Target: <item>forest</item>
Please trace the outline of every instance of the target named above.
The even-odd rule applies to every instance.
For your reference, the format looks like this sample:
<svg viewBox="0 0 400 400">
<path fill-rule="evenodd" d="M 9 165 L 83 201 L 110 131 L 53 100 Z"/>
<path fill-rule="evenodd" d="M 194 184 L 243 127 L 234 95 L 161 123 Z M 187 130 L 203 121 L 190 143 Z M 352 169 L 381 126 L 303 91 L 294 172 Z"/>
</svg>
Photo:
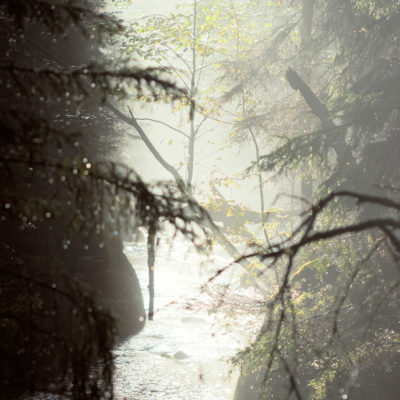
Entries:
<svg viewBox="0 0 400 400">
<path fill-rule="evenodd" d="M 156 0 L 0 0 L 0 126 L 0 399 L 99 399 L 356 400 L 397 400 L 400 396 L 400 88 L 400 0 Z M 211 354 L 201 318 L 219 318 L 237 329 L 246 340 L 228 356 L 214 340 L 218 362 L 208 364 L 181 351 L 164 350 L 167 333 L 178 342 L 178 333 L 168 326 L 159 310 L 165 277 L 186 287 L 192 303 L 182 303 L 170 318 L 183 320 L 205 346 L 195 351 Z M 126 364 L 132 381 L 141 379 L 140 391 L 132 392 L 128 383 L 122 396 L 118 387 L 118 369 L 123 357 L 136 360 Z M 177 246 L 212 261 L 208 268 L 162 249 Z M 193 368 L 196 379 L 176 383 L 173 393 L 166 388 L 177 373 Z M 228 384 L 220 375 L 206 371 L 208 365 L 220 368 L 222 360 L 232 374 Z M 236 330 L 211 333 L 229 343 Z M 148 356 L 156 339 L 160 341 L 156 364 Z M 207 378 L 229 389 L 217 393 Z M 166 366 L 162 376 L 155 375 L 160 365 Z M 174 308 L 178 293 L 166 304 Z M 177 264 L 163 274 L 161 266 Z"/>
</svg>

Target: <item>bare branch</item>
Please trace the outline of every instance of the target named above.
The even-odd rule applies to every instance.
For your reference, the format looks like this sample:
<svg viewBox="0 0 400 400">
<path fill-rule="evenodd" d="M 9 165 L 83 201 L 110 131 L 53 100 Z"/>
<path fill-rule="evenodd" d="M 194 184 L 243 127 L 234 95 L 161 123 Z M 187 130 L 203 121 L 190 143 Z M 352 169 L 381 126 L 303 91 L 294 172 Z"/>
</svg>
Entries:
<svg viewBox="0 0 400 400">
<path fill-rule="evenodd" d="M 150 118 L 136 118 L 137 121 L 150 121 L 152 122 L 161 124 L 169 128 L 170 129 L 175 131 L 181 134 L 187 138 L 189 137 L 185 132 L 170 125 L 162 121 Z"/>
</svg>

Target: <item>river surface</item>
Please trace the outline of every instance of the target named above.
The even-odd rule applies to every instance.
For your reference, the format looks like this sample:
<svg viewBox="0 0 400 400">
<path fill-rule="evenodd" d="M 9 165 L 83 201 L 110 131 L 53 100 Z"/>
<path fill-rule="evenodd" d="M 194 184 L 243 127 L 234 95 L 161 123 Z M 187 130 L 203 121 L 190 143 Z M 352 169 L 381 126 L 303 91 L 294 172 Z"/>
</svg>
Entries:
<svg viewBox="0 0 400 400">
<path fill-rule="evenodd" d="M 114 350 L 115 362 L 114 391 L 116 400 L 229 400 L 233 398 L 236 382 L 239 374 L 230 361 L 235 354 L 246 346 L 261 326 L 262 298 L 257 296 L 253 289 L 241 289 L 239 283 L 242 268 L 234 264 L 204 288 L 204 284 L 221 268 L 230 264 L 231 260 L 223 255 L 199 255 L 189 243 L 176 239 L 171 242 L 162 237 L 156 251 L 155 274 L 155 312 L 153 321 L 147 321 L 144 329 Z M 148 279 L 146 242 L 125 243 L 124 251 L 138 274 L 146 307 L 148 303 L 148 294 L 147 285 Z M 59 400 L 63 397 L 46 394 L 38 394 L 33 397 L 27 397 L 26 400 Z"/>
<path fill-rule="evenodd" d="M 238 315 L 229 313 L 232 292 L 235 304 L 254 295 L 239 288 L 240 266 L 234 265 L 211 284 L 208 290 L 202 289 L 203 284 L 220 268 L 228 264 L 231 260 L 222 256 L 200 256 L 189 245 L 176 239 L 173 246 L 165 241 L 161 241 L 157 249 L 155 271 L 155 312 L 153 321 L 148 321 L 143 331 L 126 342 L 116 349 L 115 395 L 117 400 L 151 399 L 198 400 L 223 400 L 232 399 L 238 375 L 238 371 L 230 364 L 230 358 L 246 345 L 258 327 L 260 318 L 251 313 Z M 142 288 L 146 305 L 148 304 L 147 285 L 148 280 L 146 247 L 145 243 L 126 243 L 125 252 L 137 272 Z M 223 299 L 218 298 L 222 294 L 226 293 Z"/>
</svg>

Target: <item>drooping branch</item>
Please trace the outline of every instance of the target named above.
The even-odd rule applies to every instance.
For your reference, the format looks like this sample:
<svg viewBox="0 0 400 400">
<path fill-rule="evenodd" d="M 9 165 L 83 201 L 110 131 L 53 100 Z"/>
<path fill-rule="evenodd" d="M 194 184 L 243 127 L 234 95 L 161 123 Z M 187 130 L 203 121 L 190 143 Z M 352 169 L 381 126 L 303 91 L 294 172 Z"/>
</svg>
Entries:
<svg viewBox="0 0 400 400">
<path fill-rule="evenodd" d="M 120 111 L 109 102 L 106 103 L 110 110 L 114 112 L 121 120 L 135 128 L 141 138 L 153 155 L 157 160 L 167 171 L 171 173 L 177 183 L 182 189 L 185 188 L 185 185 L 177 170 L 170 164 L 165 160 L 154 146 L 141 126 L 137 121 L 129 107 L 130 117 L 127 116 Z"/>
<path fill-rule="evenodd" d="M 61 95 L 67 92 L 75 91 L 78 94 L 89 95 L 95 87 L 102 88 L 102 93 L 101 100 L 105 101 L 105 91 L 108 95 L 113 94 L 121 94 L 122 89 L 120 83 L 123 82 L 130 84 L 135 90 L 138 97 L 142 95 L 145 88 L 153 99 L 159 99 L 161 92 L 175 100 L 184 97 L 186 93 L 185 90 L 178 87 L 168 79 L 160 76 L 163 73 L 170 73 L 171 71 L 166 68 L 127 68 L 129 67 L 107 68 L 93 63 L 75 68 L 55 68 L 45 67 L 37 68 L 27 67 L 11 64 L 0 64 L 0 70 L 9 74 L 20 87 L 26 91 L 30 91 L 33 86 L 39 93 L 43 93 L 43 86 L 36 83 L 41 82 L 47 82 L 54 93 Z M 57 58 L 49 55 L 57 64 L 61 64 Z"/>
<path fill-rule="evenodd" d="M 394 211 L 400 212 L 400 203 L 384 197 L 366 195 L 349 191 L 338 191 L 330 194 L 321 200 L 311 208 L 311 214 L 305 211 L 304 215 L 309 215 L 306 219 L 302 221 L 294 231 L 291 237 L 284 240 L 280 243 L 271 245 L 264 253 L 259 251 L 243 255 L 237 258 L 230 264 L 222 268 L 213 276 L 208 280 L 210 282 L 227 270 L 235 263 L 242 263 L 242 261 L 256 257 L 262 260 L 272 260 L 268 268 L 276 264 L 278 260 L 285 256 L 293 260 L 299 250 L 309 244 L 338 237 L 347 234 L 364 232 L 373 229 L 380 229 L 394 246 L 397 252 L 399 250 L 398 245 L 400 241 L 393 231 L 400 231 L 400 218 L 376 218 L 365 221 L 323 231 L 312 232 L 316 218 L 337 198 L 349 197 L 355 199 L 358 204 L 365 203 L 370 203 L 378 205 Z M 258 275 L 262 275 L 265 271 L 261 271 Z M 297 241 L 294 240 L 298 237 Z"/>
<path fill-rule="evenodd" d="M 392 217 L 368 219 L 367 221 L 360 222 L 322 231 L 313 232 L 313 228 L 317 217 L 337 198 L 350 197 L 356 200 L 358 204 L 365 203 L 376 204 L 400 212 L 400 203 L 383 197 L 365 195 L 348 191 L 342 191 L 338 192 L 334 192 L 322 199 L 311 208 L 311 213 L 295 230 L 292 236 L 278 245 L 271 246 L 268 251 L 263 253 L 257 252 L 243 256 L 242 258 L 259 257 L 265 260 L 270 259 L 275 260 L 286 255 L 294 256 L 302 248 L 309 244 L 324 240 L 330 239 L 351 233 L 357 233 L 373 229 L 379 229 L 387 236 L 391 242 L 397 243 L 399 240 L 392 231 L 400 229 L 400 219 Z M 297 237 L 299 237 L 297 241 L 293 241 Z"/>
<path fill-rule="evenodd" d="M 72 26 L 76 27 L 87 37 L 95 32 L 91 27 L 96 26 L 98 33 L 113 35 L 122 31 L 123 27 L 120 21 L 113 17 L 105 13 L 101 13 L 89 5 L 87 1 L 80 5 L 74 0 L 57 1 L 37 0 L 20 0 L 17 2 L 14 0 L 2 0 L 2 6 L 13 20 L 17 27 L 21 27 L 29 21 L 35 21 L 40 23 L 49 29 L 52 34 L 65 32 Z M 89 25 L 86 21 L 90 21 Z"/>
<path fill-rule="evenodd" d="M 174 127 L 169 124 L 168 124 L 163 121 L 151 118 L 134 118 L 138 121 L 148 121 L 160 124 L 165 126 L 174 131 L 179 133 L 187 138 L 188 138 L 188 135 L 183 131 Z"/>
</svg>

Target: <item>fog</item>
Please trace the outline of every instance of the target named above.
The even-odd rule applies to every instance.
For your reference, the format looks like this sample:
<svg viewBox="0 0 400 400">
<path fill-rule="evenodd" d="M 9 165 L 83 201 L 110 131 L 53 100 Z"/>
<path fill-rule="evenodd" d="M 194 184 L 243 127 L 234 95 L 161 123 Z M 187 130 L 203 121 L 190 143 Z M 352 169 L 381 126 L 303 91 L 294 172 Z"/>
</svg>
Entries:
<svg viewBox="0 0 400 400">
<path fill-rule="evenodd" d="M 399 354 L 400 216 L 400 5 L 399 1 L 329 0 L 173 0 L 47 0 L 38 2 L 6 0 L 0 6 L 1 57 L 0 64 L 0 181 L 0 336 L 0 399 L 126 399 L 251 400 L 398 399 Z"/>
<path fill-rule="evenodd" d="M 219 119 L 212 115 L 201 127 L 196 141 L 194 156 L 195 162 L 193 184 L 200 192 L 206 192 L 203 196 L 210 191 L 210 178 L 229 182 L 233 180 L 234 184 L 226 184 L 219 185 L 219 189 L 227 199 L 237 201 L 255 210 L 260 210 L 260 203 L 258 189 L 258 178 L 253 176 L 243 177 L 245 169 L 250 166 L 255 156 L 254 144 L 250 143 L 236 144 L 230 139 L 234 110 L 229 104 L 224 107 L 227 112 L 226 117 Z M 157 149 L 165 160 L 180 170 L 181 174 L 185 175 L 185 166 L 188 156 L 188 140 L 184 138 L 182 134 L 156 122 L 167 123 L 171 128 L 179 129 L 188 134 L 190 130 L 190 116 L 187 108 L 176 110 L 169 104 L 155 104 L 145 105 L 140 103 L 132 106 L 137 110 L 135 114 L 145 131 L 157 145 Z M 166 179 L 171 179 L 171 175 L 157 161 L 143 143 L 138 142 L 129 144 L 121 149 L 121 156 L 126 163 L 131 166 L 145 179 L 150 181 Z M 107 8 L 129 24 L 130 20 L 139 20 L 155 15 L 166 17 L 175 10 L 179 11 L 188 6 L 187 2 L 172 1 L 158 6 L 157 1 L 151 2 L 137 2 L 133 4 L 124 1 L 116 8 L 112 2 Z M 288 188 L 288 184 L 282 180 L 279 186 L 270 181 L 265 194 L 265 203 L 271 206 L 280 190 Z M 215 66 L 203 70 L 199 82 L 199 90 L 206 90 L 207 86 L 213 85 L 216 71 Z M 162 65 L 170 68 L 173 61 L 173 69 L 182 70 L 185 66 L 179 58 L 170 53 L 167 57 L 172 57 L 170 61 L 163 61 Z M 172 79 L 180 86 L 191 84 L 187 71 Z M 200 112 L 194 118 L 195 125 L 202 121 L 204 113 Z M 145 62 L 145 65 L 158 65 L 157 63 Z M 130 129 L 125 125 L 121 129 Z M 145 119 L 153 119 L 152 123 Z"/>
</svg>

